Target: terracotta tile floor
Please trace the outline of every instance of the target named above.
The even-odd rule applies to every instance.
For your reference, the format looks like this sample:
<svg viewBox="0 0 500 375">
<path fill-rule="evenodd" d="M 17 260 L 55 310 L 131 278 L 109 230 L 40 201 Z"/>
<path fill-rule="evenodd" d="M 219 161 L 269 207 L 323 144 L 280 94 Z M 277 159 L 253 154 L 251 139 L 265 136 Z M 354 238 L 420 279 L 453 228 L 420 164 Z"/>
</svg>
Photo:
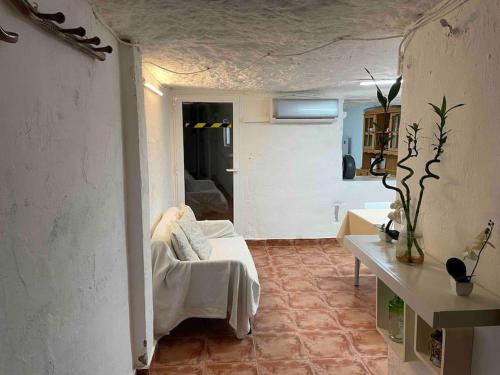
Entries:
<svg viewBox="0 0 500 375">
<path fill-rule="evenodd" d="M 152 375 L 179 374 L 219 375 L 224 374 L 253 375 L 282 374 L 291 375 L 314 374 L 355 375 L 387 375 L 387 349 L 386 344 L 375 329 L 375 278 L 363 267 L 360 289 L 353 286 L 354 258 L 335 242 L 312 241 L 306 242 L 281 241 L 268 246 L 261 243 L 249 245 L 257 267 L 261 284 L 261 301 L 251 335 L 243 340 L 237 340 L 225 320 L 191 319 L 184 322 L 168 336 L 159 341 L 152 367 Z"/>
</svg>

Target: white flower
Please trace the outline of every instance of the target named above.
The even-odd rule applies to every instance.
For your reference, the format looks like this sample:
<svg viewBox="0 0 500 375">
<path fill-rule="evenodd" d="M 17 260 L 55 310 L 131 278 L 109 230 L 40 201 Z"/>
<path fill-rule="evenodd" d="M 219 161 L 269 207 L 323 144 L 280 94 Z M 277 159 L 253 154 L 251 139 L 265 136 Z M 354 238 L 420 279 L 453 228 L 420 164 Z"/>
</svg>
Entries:
<svg viewBox="0 0 500 375">
<path fill-rule="evenodd" d="M 393 211 L 389 212 L 388 217 L 391 220 L 397 223 L 401 224 L 402 220 L 401 215 L 401 211 L 400 209 L 396 209 Z"/>
<path fill-rule="evenodd" d="M 478 258 L 478 254 L 484 246 L 488 245 L 494 248 L 493 244 L 489 242 L 490 241 L 486 242 L 488 238 L 488 232 L 487 232 L 483 230 L 477 235 L 471 245 L 467 246 L 464 250 L 464 258 L 467 258 L 473 260 L 477 260 Z"/>
<path fill-rule="evenodd" d="M 400 210 L 398 209 L 402 208 L 402 204 L 400 200 L 397 200 L 392 203 L 391 202 L 390 208 L 396 210 Z"/>
<path fill-rule="evenodd" d="M 478 258 L 476 253 L 476 249 L 471 246 L 466 246 L 466 247 L 464 251 L 464 258 L 467 258 L 473 260 L 477 260 Z"/>
</svg>

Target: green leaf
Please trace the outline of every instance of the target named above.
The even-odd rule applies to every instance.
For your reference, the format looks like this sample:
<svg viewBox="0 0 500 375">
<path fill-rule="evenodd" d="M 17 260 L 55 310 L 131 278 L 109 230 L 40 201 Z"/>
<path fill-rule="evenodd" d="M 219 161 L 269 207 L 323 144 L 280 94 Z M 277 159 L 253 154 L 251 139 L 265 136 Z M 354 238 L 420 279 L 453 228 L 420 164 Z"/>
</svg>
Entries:
<svg viewBox="0 0 500 375">
<path fill-rule="evenodd" d="M 441 108 L 441 113 L 444 113 L 442 114 L 446 113 L 446 104 L 447 106 L 446 98 L 444 95 L 443 98 Z"/>
<path fill-rule="evenodd" d="M 432 106 L 435 112 L 440 116 L 442 115 L 441 110 L 439 107 L 431 103 L 427 103 Z M 438 126 L 440 125 L 436 123 Z"/>
<path fill-rule="evenodd" d="M 459 104 L 452 107 L 445 112 L 448 113 L 454 109 L 458 108 L 459 107 L 466 105 L 462 103 L 463 104 Z"/>
<path fill-rule="evenodd" d="M 387 108 L 387 98 L 384 96 L 379 88 L 377 88 L 377 97 L 379 102 L 384 109 L 385 111 Z"/>
<path fill-rule="evenodd" d="M 375 79 L 368 69 L 365 66 L 365 71 L 368 73 L 372 80 L 375 84 L 377 91 L 377 97 L 379 102 L 384 109 L 385 110 L 387 110 L 387 99 L 383 94 L 379 86 L 375 83 L 376 81 Z"/>
<path fill-rule="evenodd" d="M 398 94 L 400 90 L 401 84 L 402 76 L 401 76 L 397 78 L 396 82 L 392 85 L 388 95 L 388 103 L 392 102 L 392 101 Z"/>
</svg>

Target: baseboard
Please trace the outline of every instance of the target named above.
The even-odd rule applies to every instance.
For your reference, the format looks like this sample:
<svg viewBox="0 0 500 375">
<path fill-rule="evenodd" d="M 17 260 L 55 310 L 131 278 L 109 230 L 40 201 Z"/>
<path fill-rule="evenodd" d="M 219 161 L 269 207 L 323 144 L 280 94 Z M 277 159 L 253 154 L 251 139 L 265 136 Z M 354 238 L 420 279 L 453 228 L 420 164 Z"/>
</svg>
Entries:
<svg viewBox="0 0 500 375">
<path fill-rule="evenodd" d="M 247 245 L 252 246 L 312 246 L 334 244 L 339 243 L 335 238 L 305 238 L 301 239 L 246 239 Z"/>
<path fill-rule="evenodd" d="M 150 369 L 156 353 L 157 345 L 157 341 L 155 341 L 153 348 L 153 352 L 149 362 L 148 367 L 139 369 L 136 369 L 135 374 L 136 375 L 147 375 L 151 374 Z"/>
</svg>

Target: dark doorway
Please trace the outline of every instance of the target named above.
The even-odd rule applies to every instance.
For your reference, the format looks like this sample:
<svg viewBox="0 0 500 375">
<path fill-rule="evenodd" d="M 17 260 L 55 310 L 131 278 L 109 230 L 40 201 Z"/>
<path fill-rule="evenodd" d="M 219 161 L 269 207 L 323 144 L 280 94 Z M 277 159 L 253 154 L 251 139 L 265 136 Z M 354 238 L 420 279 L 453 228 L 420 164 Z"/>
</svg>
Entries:
<svg viewBox="0 0 500 375">
<path fill-rule="evenodd" d="M 233 221 L 233 103 L 184 102 L 182 106 L 183 112 L 184 171 L 185 175 L 185 203 L 192 208 L 198 220 L 227 219 Z"/>
</svg>

